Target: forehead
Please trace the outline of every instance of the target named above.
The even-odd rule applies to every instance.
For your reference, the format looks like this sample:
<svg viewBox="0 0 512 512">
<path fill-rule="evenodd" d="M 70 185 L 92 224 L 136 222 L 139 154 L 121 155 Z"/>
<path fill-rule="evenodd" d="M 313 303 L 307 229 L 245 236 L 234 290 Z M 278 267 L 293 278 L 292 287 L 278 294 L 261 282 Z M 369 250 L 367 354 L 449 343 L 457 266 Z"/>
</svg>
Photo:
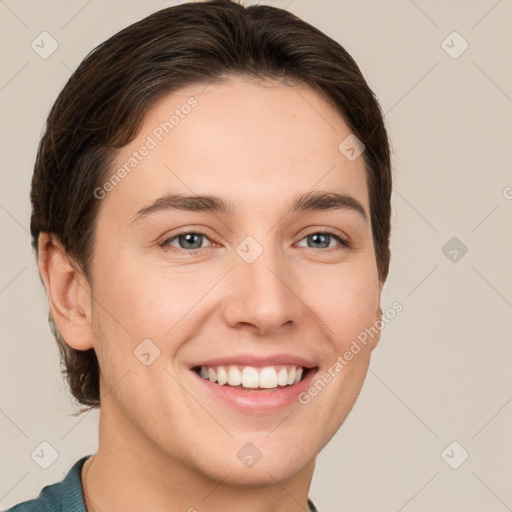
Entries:
<svg viewBox="0 0 512 512">
<path fill-rule="evenodd" d="M 231 78 L 227 81 L 189 86 L 159 99 L 146 114 L 136 138 L 119 152 L 111 169 L 111 174 L 122 174 L 103 200 L 102 209 L 114 208 L 119 217 L 130 218 L 134 212 L 165 193 L 212 194 L 224 197 L 237 206 L 237 211 L 252 207 L 265 209 L 312 190 L 328 190 L 355 196 L 369 210 L 363 157 L 350 161 L 338 147 L 352 133 L 336 110 L 317 92 L 305 85 L 287 85 L 274 81 L 258 82 L 241 78 Z"/>
</svg>

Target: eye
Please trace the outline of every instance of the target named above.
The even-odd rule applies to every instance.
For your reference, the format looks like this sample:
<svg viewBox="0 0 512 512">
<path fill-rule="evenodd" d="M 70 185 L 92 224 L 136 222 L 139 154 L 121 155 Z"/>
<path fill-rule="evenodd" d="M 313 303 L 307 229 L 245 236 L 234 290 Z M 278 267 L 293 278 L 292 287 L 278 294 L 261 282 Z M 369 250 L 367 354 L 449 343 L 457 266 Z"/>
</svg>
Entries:
<svg viewBox="0 0 512 512">
<path fill-rule="evenodd" d="M 186 231 L 175 235 L 166 239 L 160 244 L 163 248 L 175 251 L 183 251 L 191 255 L 204 249 L 215 245 L 215 242 L 212 243 L 208 236 L 204 233 L 199 231 Z M 335 249 L 330 243 L 335 242 L 344 247 L 350 247 L 349 241 L 343 237 L 335 233 L 328 231 L 318 230 L 308 234 L 302 239 L 307 241 L 307 247 L 311 249 Z M 209 246 L 202 246 L 205 239 L 211 242 Z"/>
<path fill-rule="evenodd" d="M 210 240 L 205 233 L 193 231 L 180 233 L 163 241 L 160 245 L 165 248 L 172 247 L 172 250 L 183 250 L 190 253 L 190 254 L 194 254 L 196 250 L 200 250 L 206 247 L 201 246 L 205 239 Z M 178 244 L 176 247 L 176 243 Z"/>
<path fill-rule="evenodd" d="M 345 247 L 350 247 L 349 241 L 339 235 L 328 231 L 318 230 L 305 236 L 302 240 L 307 240 L 307 248 L 318 249 L 326 249 L 333 248 L 329 244 L 333 241 L 337 241 L 341 245 Z M 311 242 L 311 245 L 308 243 Z"/>
</svg>

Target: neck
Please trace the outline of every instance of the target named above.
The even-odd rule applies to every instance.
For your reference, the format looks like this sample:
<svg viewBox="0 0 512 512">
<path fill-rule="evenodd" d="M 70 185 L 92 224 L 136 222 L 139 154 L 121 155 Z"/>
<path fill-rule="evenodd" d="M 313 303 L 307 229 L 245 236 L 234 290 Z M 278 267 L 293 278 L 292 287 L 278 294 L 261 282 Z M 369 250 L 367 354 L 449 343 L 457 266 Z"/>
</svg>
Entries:
<svg viewBox="0 0 512 512">
<path fill-rule="evenodd" d="M 100 424 L 99 447 L 97 453 L 85 462 L 82 472 L 82 484 L 87 512 L 99 512 L 111 510 L 121 510 L 128 512 L 150 509 L 154 512 L 223 512 L 227 510 L 243 510 L 247 512 L 292 512 L 308 510 L 307 498 L 315 463 L 314 459 L 292 477 L 282 481 L 273 477 L 264 483 L 240 485 L 232 481 L 233 472 L 229 467 L 221 477 L 216 476 L 218 470 L 207 474 L 178 457 L 165 453 L 133 427 L 123 425 L 121 430 L 110 411 L 100 411 Z"/>
</svg>

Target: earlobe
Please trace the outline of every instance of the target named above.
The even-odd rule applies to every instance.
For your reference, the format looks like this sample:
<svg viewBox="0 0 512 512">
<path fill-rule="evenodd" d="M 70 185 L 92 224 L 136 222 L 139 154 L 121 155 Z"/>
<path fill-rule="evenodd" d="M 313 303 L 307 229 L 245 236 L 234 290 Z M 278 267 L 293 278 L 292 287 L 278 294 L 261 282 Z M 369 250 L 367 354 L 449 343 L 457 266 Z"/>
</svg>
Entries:
<svg viewBox="0 0 512 512">
<path fill-rule="evenodd" d="M 38 266 L 45 285 L 49 303 L 53 318 L 64 339 L 69 346 L 78 350 L 85 350 L 93 348 L 93 339 L 91 325 L 91 292 L 89 284 L 81 272 L 73 268 L 62 244 L 55 236 L 45 233 L 39 233 Z"/>
<path fill-rule="evenodd" d="M 381 305 L 379 300 L 379 304 L 377 312 L 374 326 L 377 328 L 378 332 L 379 333 L 372 337 L 371 348 L 372 352 L 376 347 L 380 339 L 382 326 L 383 326 L 383 320 L 382 322 L 383 313 Z"/>
</svg>

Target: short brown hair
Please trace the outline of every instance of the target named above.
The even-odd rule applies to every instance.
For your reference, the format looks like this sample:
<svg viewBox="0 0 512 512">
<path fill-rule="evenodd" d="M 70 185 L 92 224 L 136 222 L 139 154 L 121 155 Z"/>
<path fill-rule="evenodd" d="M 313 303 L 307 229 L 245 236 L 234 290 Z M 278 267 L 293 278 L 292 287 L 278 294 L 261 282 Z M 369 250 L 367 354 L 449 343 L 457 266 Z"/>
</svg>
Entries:
<svg viewBox="0 0 512 512">
<path fill-rule="evenodd" d="M 95 225 L 100 203 L 92 192 L 104 183 L 117 150 L 133 140 L 149 107 L 159 98 L 191 84 L 219 80 L 229 75 L 286 80 L 307 84 L 329 101 L 365 146 L 363 156 L 367 175 L 373 240 L 380 279 L 384 282 L 388 275 L 390 255 L 391 179 L 390 146 L 379 104 L 354 60 L 340 44 L 288 11 L 264 5 L 246 7 L 231 0 L 214 0 L 182 4 L 160 10 L 122 30 L 95 48 L 76 69 L 59 95 L 48 116 L 45 132 L 38 148 L 31 188 L 32 213 L 30 226 L 33 246 L 37 256 L 39 235 L 41 231 L 56 236 L 90 282 L 90 266 L 94 244 Z M 94 349 L 79 351 L 68 346 L 55 325 L 50 310 L 49 321 L 60 350 L 62 367 L 73 395 L 82 405 L 99 408 L 99 367 Z"/>
</svg>

